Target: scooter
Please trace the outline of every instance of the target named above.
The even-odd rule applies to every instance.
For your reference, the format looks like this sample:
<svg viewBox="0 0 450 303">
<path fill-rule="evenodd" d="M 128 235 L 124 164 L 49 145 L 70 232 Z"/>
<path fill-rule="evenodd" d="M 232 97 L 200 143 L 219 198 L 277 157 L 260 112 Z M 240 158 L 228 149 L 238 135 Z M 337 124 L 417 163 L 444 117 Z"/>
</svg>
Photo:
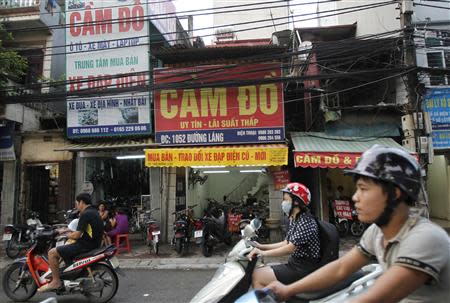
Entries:
<svg viewBox="0 0 450 303">
<path fill-rule="evenodd" d="M 26 221 L 26 224 L 9 224 L 5 226 L 2 240 L 6 241 L 6 245 L 5 249 L 7 257 L 14 259 L 27 249 L 32 246 L 33 242 L 31 238 L 31 233 L 39 227 L 42 227 L 43 225 L 40 220 L 37 212 L 29 211 L 29 217 Z"/>
<path fill-rule="evenodd" d="M 172 245 L 174 245 L 176 251 L 179 256 L 182 256 L 188 251 L 190 242 L 192 225 L 191 223 L 192 211 L 197 205 L 188 206 L 188 208 L 172 213 L 175 217 L 175 220 L 173 224 L 173 229 L 174 235 L 172 241 Z"/>
<path fill-rule="evenodd" d="M 145 211 L 143 219 L 143 224 L 145 232 L 145 240 L 146 244 L 150 249 L 151 251 L 152 249 L 157 256 L 159 252 L 160 233 L 161 234 L 159 223 L 152 217 L 152 213 L 160 209 L 161 208 L 156 208 L 149 210 Z"/>
<path fill-rule="evenodd" d="M 255 245 L 253 241 L 257 238 L 256 231 L 261 227 L 261 221 L 258 219 L 254 219 L 241 230 L 242 238 L 233 248 L 228 255 L 224 264 L 219 267 L 210 282 L 199 291 L 191 301 L 191 303 L 201 303 L 206 302 L 210 303 L 221 302 L 233 302 L 243 294 L 247 292 L 251 284 L 252 274 L 256 265 L 258 258 L 254 258 L 250 261 L 246 255 L 252 250 Z"/>
<path fill-rule="evenodd" d="M 261 224 L 258 219 L 253 219 L 250 224 L 246 225 L 241 231 L 243 237 L 234 247 L 227 257 L 225 263 L 221 265 L 209 283 L 201 289 L 191 301 L 191 303 L 201 303 L 205 302 L 214 303 L 219 302 L 223 303 L 228 302 L 254 303 L 259 302 L 276 302 L 275 298 L 261 294 L 261 290 L 253 290 L 249 292 L 253 272 L 257 263 L 258 258 L 254 258 L 250 262 L 246 255 L 253 249 L 256 236 L 256 232 L 259 228 Z M 303 294 L 294 297 L 287 301 L 291 303 L 302 303 L 309 302 L 313 303 L 326 302 L 334 302 L 335 298 L 343 300 L 335 302 L 346 302 L 351 294 L 352 295 L 368 289 L 382 272 L 381 266 L 377 264 L 372 264 L 365 267 L 344 281 L 331 288 L 318 292 Z"/>
<path fill-rule="evenodd" d="M 376 280 L 383 272 L 381 266 L 378 264 L 369 264 L 343 281 L 330 288 L 321 291 L 299 294 L 288 299 L 285 303 L 338 303 L 349 302 L 365 292 L 374 284 Z M 234 302 L 239 303 L 272 303 L 279 302 L 273 292 L 268 289 L 257 289 L 247 293 Z"/>
<path fill-rule="evenodd" d="M 114 256 L 117 249 L 112 245 L 107 247 L 101 248 L 82 254 L 76 257 L 73 263 L 68 262 L 60 269 L 63 286 L 55 291 L 56 295 L 67 295 L 80 293 L 87 297 L 89 301 L 101 303 L 107 302 L 113 298 L 117 291 L 119 281 L 116 272 L 119 266 L 118 259 Z M 29 300 L 36 293 L 37 288 L 47 284 L 51 277 L 51 273 L 46 256 L 50 241 L 52 243 L 57 232 L 53 230 L 38 230 L 36 233 L 36 242 L 27 252 L 26 257 L 16 260 L 5 269 L 2 281 L 3 290 L 8 297 L 16 302 Z"/>
<path fill-rule="evenodd" d="M 223 242 L 228 245 L 231 245 L 232 241 L 231 235 L 227 227 L 227 221 L 225 213 L 223 210 L 216 208 L 212 208 L 206 215 L 202 220 L 203 224 L 203 228 L 201 246 L 203 255 L 206 257 L 210 257 L 213 254 L 214 246 L 219 243 Z"/>
</svg>

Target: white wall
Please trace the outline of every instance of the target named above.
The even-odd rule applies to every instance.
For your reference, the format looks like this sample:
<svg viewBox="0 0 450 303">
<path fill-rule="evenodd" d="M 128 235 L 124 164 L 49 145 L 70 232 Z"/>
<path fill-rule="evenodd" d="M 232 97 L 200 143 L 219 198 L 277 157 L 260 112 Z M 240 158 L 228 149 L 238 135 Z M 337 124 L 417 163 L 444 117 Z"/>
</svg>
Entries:
<svg viewBox="0 0 450 303">
<path fill-rule="evenodd" d="M 20 104 L 7 104 L 6 107 L 4 116 L 2 118 L 22 124 L 22 131 L 30 131 L 39 130 L 40 126 L 40 120 L 41 114 L 37 111 L 28 107 L 24 106 Z"/>
<path fill-rule="evenodd" d="M 414 6 L 413 22 L 422 22 L 427 21 L 427 18 L 429 18 L 431 22 L 442 21 L 448 21 L 450 20 L 450 3 L 440 2 L 433 2 L 427 1 L 415 0 L 416 3 L 421 3 L 423 4 L 436 6 L 445 7 L 449 8 L 449 9 L 441 9 L 429 7 L 419 6 Z"/>
<path fill-rule="evenodd" d="M 322 18 L 320 22 L 320 26 L 343 25 L 357 23 L 357 30 L 356 35 L 358 36 L 381 33 L 394 30 L 400 29 L 400 20 L 396 19 L 399 15 L 399 10 L 396 10 L 396 5 L 390 5 L 386 6 L 358 11 L 352 13 L 342 14 L 341 10 L 337 16 L 326 18 Z M 357 6 L 372 4 L 379 2 L 386 2 L 383 0 L 373 0 L 369 1 L 361 0 L 348 0 L 335 3 L 336 9 L 351 8 Z M 323 11 L 330 10 L 331 4 L 321 4 L 319 7 L 319 11 Z"/>
<path fill-rule="evenodd" d="M 285 7 L 268 9 L 248 10 L 242 12 L 228 13 L 215 13 L 213 19 L 213 25 L 217 28 L 231 24 L 261 20 L 266 19 L 271 20 L 271 12 L 272 14 L 273 18 L 284 18 L 282 19 L 274 20 L 274 24 L 287 23 L 288 21 L 288 14 L 287 1 Z M 256 27 L 265 26 L 264 28 L 238 32 L 236 33 L 237 39 L 243 40 L 244 39 L 271 38 L 273 32 L 288 29 L 288 24 L 273 26 L 273 21 L 267 21 L 251 24 L 241 25 L 232 27 L 235 30 L 246 29 Z M 213 0 L 213 8 L 228 6 L 254 3 L 261 4 L 257 6 L 243 7 L 241 9 L 246 9 L 260 7 L 281 6 L 282 3 L 273 4 L 273 3 L 265 5 L 263 4 L 269 0 L 245 0 L 244 2 L 241 0 Z M 236 10 L 236 8 L 231 9 L 222 9 L 218 11 Z"/>
<path fill-rule="evenodd" d="M 448 162 L 445 156 L 435 156 L 432 164 L 428 168 L 427 191 L 429 196 L 430 212 L 430 216 L 434 218 L 442 219 L 446 220 L 450 220 L 450 190 L 449 185 L 450 167 Z"/>
</svg>

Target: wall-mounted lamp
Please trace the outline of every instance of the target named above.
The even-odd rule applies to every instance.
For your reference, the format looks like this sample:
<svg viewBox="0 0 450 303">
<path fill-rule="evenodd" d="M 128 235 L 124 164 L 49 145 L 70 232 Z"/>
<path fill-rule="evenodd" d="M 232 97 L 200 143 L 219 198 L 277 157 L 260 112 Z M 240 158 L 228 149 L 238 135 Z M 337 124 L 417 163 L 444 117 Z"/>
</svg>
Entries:
<svg viewBox="0 0 450 303">
<path fill-rule="evenodd" d="M 124 156 L 118 156 L 115 158 L 119 160 L 136 159 L 145 159 L 145 155 L 126 155 Z"/>
<path fill-rule="evenodd" d="M 215 171 L 203 171 L 204 174 L 226 174 L 231 172 L 228 170 L 217 170 Z"/>
</svg>

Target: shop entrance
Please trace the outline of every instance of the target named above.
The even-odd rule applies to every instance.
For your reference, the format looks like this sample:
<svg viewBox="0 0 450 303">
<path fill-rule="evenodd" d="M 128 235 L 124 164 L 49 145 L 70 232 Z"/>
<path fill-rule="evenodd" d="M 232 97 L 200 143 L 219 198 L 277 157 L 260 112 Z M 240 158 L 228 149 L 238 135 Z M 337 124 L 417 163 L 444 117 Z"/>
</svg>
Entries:
<svg viewBox="0 0 450 303">
<path fill-rule="evenodd" d="M 39 213 L 39 217 L 42 223 L 51 224 L 57 221 L 57 209 L 56 204 L 58 196 L 58 164 L 46 164 L 44 165 L 28 166 L 26 171 L 28 184 L 27 199 L 29 207 L 29 210 Z M 24 217 L 27 220 L 28 214 L 25 210 Z"/>
<path fill-rule="evenodd" d="M 144 164 L 144 159 L 140 158 L 123 158 L 119 156 L 118 157 L 102 158 L 85 158 L 85 182 L 91 182 L 94 188 L 93 197 L 94 203 L 102 200 L 111 201 L 120 206 L 126 207 L 141 206 L 142 196 L 149 195 L 149 171 Z"/>
<path fill-rule="evenodd" d="M 187 180 L 187 200 L 188 206 L 193 205 L 197 205 L 194 209 L 195 217 L 202 217 L 206 211 L 217 205 L 223 208 L 227 213 L 229 221 L 229 229 L 238 233 L 237 224 L 241 218 L 250 218 L 257 215 L 263 218 L 269 218 L 269 182 L 270 177 L 265 167 L 190 167 L 186 168 Z"/>
</svg>

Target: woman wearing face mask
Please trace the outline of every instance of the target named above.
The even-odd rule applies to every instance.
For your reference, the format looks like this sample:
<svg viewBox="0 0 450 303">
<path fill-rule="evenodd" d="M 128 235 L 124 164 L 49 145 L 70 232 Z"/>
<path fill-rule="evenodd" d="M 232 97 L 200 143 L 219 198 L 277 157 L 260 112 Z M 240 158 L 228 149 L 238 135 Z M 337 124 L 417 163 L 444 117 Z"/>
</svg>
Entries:
<svg viewBox="0 0 450 303">
<path fill-rule="evenodd" d="M 311 199 L 311 195 L 309 189 L 303 184 L 294 182 L 289 184 L 282 190 L 283 194 L 282 210 L 289 218 L 289 225 L 287 232 L 286 239 L 282 242 L 271 244 L 261 244 L 257 243 L 256 247 L 249 253 L 248 257 L 250 260 L 256 255 L 260 255 L 266 257 L 275 257 L 289 255 L 288 263 L 279 265 L 262 267 L 255 269 L 252 279 L 253 289 L 262 288 L 274 281 L 279 281 L 284 284 L 288 284 L 296 281 L 314 271 L 319 267 L 320 253 L 320 246 L 319 229 L 317 223 L 313 217 L 309 212 L 309 206 Z"/>
</svg>

